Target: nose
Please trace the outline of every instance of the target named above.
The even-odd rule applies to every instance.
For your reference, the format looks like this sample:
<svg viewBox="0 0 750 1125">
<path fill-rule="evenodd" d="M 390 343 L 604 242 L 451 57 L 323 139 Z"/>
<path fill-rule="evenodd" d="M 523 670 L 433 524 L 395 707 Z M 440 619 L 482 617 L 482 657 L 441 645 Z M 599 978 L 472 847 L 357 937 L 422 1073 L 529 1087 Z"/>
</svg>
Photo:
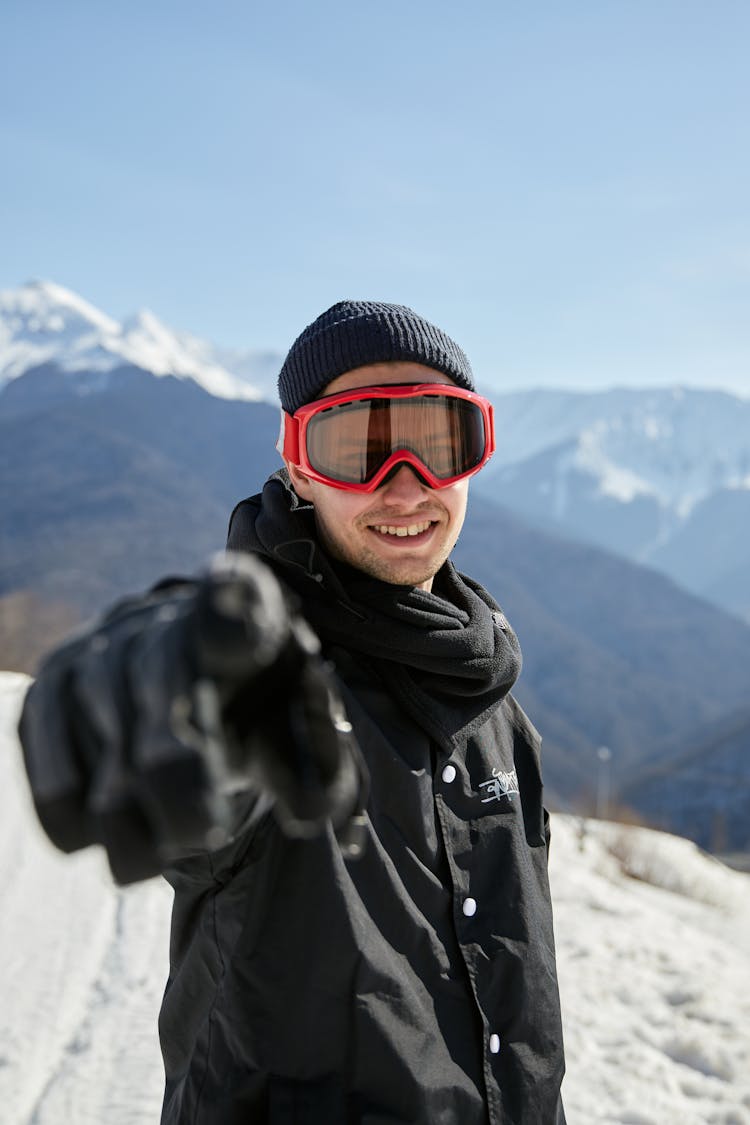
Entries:
<svg viewBox="0 0 750 1125">
<path fill-rule="evenodd" d="M 393 467 L 376 491 L 384 500 L 402 503 L 407 502 L 416 498 L 423 499 L 425 492 L 429 491 L 429 487 L 421 477 L 416 469 L 407 463 L 402 463 Z"/>
</svg>

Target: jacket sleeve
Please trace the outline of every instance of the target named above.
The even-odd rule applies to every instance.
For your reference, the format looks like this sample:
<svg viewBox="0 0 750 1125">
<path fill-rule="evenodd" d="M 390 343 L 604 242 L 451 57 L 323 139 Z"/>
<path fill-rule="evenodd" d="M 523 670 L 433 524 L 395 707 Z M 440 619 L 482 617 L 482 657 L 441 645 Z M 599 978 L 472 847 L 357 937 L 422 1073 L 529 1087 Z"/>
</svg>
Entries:
<svg viewBox="0 0 750 1125">
<path fill-rule="evenodd" d="M 107 616 L 54 652 L 44 663 L 25 700 L 19 727 L 27 772 L 39 821 L 54 844 L 68 852 L 96 843 L 105 846 L 115 879 L 123 884 L 156 875 L 183 853 L 224 848 L 238 832 L 271 808 L 286 833 L 312 836 L 331 818 L 340 831 L 343 845 L 357 852 L 365 778 L 358 751 L 331 673 L 320 654 L 317 638 L 289 604 L 273 573 L 253 556 L 226 555 L 201 579 L 165 583 L 146 596 L 119 603 Z"/>
</svg>

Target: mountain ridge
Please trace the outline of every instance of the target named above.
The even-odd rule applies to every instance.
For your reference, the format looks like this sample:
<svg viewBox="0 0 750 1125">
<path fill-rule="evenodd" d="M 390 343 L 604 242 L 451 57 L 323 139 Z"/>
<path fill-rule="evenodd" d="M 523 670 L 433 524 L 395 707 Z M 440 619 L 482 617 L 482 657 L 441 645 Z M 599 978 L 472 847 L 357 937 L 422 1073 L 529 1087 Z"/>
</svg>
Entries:
<svg viewBox="0 0 750 1125">
<path fill-rule="evenodd" d="M 168 328 L 150 310 L 142 309 L 120 323 L 75 293 L 53 282 L 35 280 L 17 289 L 0 291 L 0 386 L 36 367 L 53 364 L 63 372 L 107 372 L 124 365 L 138 367 L 158 376 L 168 375 L 193 380 L 217 397 L 241 400 L 258 400 L 268 393 L 227 368 L 224 363 L 234 355 L 241 359 L 246 371 L 250 369 L 252 352 L 240 353 L 225 349 L 219 359 L 219 349 L 196 336 Z M 264 369 L 263 353 L 259 353 L 258 366 Z"/>
<path fill-rule="evenodd" d="M 608 549 L 658 569 L 693 592 L 742 617 L 750 620 L 750 400 L 721 391 L 676 388 L 644 391 L 622 389 L 593 393 L 536 391 L 505 395 L 496 401 L 498 452 L 477 483 L 478 490 L 502 503 L 539 528 Z"/>
</svg>

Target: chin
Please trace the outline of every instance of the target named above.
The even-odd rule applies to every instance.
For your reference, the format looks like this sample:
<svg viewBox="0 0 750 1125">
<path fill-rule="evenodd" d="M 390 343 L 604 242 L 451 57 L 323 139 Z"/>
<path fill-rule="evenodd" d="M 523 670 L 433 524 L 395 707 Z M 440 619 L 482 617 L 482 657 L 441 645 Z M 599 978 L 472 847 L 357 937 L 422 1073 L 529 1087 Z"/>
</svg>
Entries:
<svg viewBox="0 0 750 1125">
<path fill-rule="evenodd" d="M 416 587 L 431 583 L 436 572 L 431 568 L 427 570 L 412 571 L 383 566 L 379 567 L 368 568 L 365 572 L 382 581 L 396 585 Z"/>
<path fill-rule="evenodd" d="M 398 562 L 379 558 L 369 552 L 358 557 L 350 556 L 344 560 L 351 565 L 372 577 L 391 584 L 416 587 L 429 585 L 437 572 L 445 562 L 447 556 L 425 561 L 408 561 Z"/>
</svg>

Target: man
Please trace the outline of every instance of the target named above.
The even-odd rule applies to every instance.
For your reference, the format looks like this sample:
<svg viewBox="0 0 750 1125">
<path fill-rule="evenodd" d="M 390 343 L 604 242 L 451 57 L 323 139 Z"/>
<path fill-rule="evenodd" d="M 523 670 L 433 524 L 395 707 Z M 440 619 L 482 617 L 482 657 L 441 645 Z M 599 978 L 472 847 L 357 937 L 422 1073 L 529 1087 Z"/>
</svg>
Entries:
<svg viewBox="0 0 750 1125">
<path fill-rule="evenodd" d="M 539 736 L 509 693 L 521 667 L 517 639 L 494 600 L 448 561 L 464 521 L 469 481 L 493 451 L 492 408 L 476 392 L 467 358 L 446 334 L 401 305 L 347 301 L 324 312 L 294 343 L 279 376 L 285 468 L 231 515 L 227 557 L 200 581 L 164 583 L 145 598 L 130 600 L 48 660 L 28 697 L 20 728 L 37 809 L 51 839 L 66 849 L 104 842 L 116 877 L 125 882 L 163 870 L 175 889 L 170 975 L 159 1022 L 167 1078 L 162 1125 L 488 1125 L 561 1125 L 562 1042 L 546 861 L 549 840 L 539 767 Z"/>
</svg>

